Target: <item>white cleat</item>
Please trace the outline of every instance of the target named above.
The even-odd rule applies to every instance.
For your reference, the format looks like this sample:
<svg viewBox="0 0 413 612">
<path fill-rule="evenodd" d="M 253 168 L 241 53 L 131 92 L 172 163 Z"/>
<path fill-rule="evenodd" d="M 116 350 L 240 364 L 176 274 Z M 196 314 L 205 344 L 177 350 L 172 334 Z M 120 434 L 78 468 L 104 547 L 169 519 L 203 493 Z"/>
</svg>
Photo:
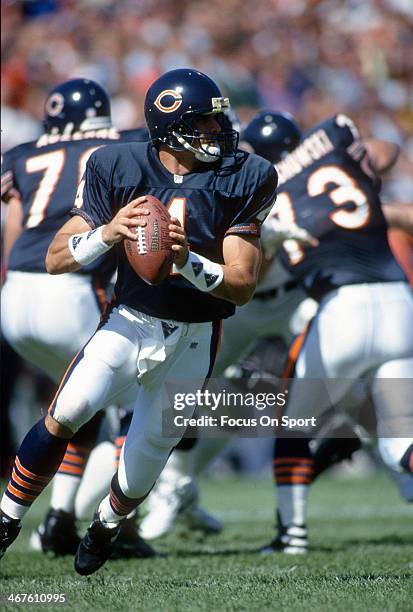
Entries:
<svg viewBox="0 0 413 612">
<path fill-rule="evenodd" d="M 185 476 L 172 483 L 169 483 L 162 479 L 160 480 L 151 493 L 148 499 L 148 513 L 142 520 L 140 524 L 140 535 L 146 540 L 150 540 L 162 537 L 168 534 L 175 526 L 180 516 L 192 505 L 197 501 L 197 490 L 191 478 Z"/>
<path fill-rule="evenodd" d="M 45 529 L 44 524 L 40 524 L 36 529 L 32 531 L 30 537 L 29 542 L 29 546 L 30 550 L 38 551 L 42 551 L 41 537 L 44 533 Z"/>
<path fill-rule="evenodd" d="M 223 524 L 216 518 L 197 505 L 193 505 L 182 514 L 181 522 L 191 531 L 201 531 L 205 534 L 219 534 L 223 529 Z"/>
<path fill-rule="evenodd" d="M 161 477 L 148 499 L 148 512 L 141 522 L 139 528 L 141 537 L 148 541 L 165 536 L 169 533 L 179 524 L 192 531 L 200 531 L 207 535 L 222 532 L 223 526 L 220 521 L 198 506 L 198 490 L 194 480 L 188 476 L 182 476 L 173 482 L 168 481 Z"/>
</svg>

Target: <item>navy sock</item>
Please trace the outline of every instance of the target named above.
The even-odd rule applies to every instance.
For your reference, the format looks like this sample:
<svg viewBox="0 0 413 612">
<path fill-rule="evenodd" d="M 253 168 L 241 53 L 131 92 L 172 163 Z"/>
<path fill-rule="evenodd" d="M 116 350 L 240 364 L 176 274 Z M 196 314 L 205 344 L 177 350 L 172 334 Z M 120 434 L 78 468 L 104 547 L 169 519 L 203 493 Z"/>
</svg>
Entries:
<svg viewBox="0 0 413 612">
<path fill-rule="evenodd" d="M 310 439 L 305 437 L 295 438 L 286 438 L 280 437 L 275 440 L 274 455 L 274 478 L 277 485 L 289 485 L 300 484 L 307 485 L 311 484 L 313 477 L 313 468 L 314 462 L 309 445 Z"/>
<path fill-rule="evenodd" d="M 15 460 L 11 478 L 5 493 L 12 501 L 21 506 L 29 507 L 41 493 L 56 473 L 65 453 L 69 440 L 51 435 L 47 429 L 43 418 L 28 432 L 21 445 Z"/>
<path fill-rule="evenodd" d="M 115 513 L 120 516 L 126 516 L 136 509 L 138 505 L 143 502 L 147 495 L 140 498 L 131 498 L 126 496 L 122 491 L 119 484 L 117 472 L 116 472 L 113 477 L 111 482 L 109 500 L 110 506 Z"/>
</svg>

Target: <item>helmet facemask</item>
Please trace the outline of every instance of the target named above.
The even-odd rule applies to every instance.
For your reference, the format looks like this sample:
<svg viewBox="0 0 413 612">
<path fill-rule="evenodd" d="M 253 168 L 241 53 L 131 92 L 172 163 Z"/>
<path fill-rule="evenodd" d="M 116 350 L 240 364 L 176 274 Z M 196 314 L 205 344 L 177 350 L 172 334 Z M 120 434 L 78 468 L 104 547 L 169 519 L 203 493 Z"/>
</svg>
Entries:
<svg viewBox="0 0 413 612">
<path fill-rule="evenodd" d="M 225 155 L 234 155 L 237 148 L 239 135 L 236 131 L 228 128 L 224 121 L 222 112 L 210 113 L 199 113 L 187 112 L 175 123 L 170 126 L 169 134 L 170 134 L 167 144 L 175 150 L 188 150 L 194 153 L 196 159 L 205 163 L 212 163 L 217 161 Z M 222 129 L 218 132 L 205 132 L 196 128 L 196 119 L 202 115 L 213 115 Z"/>
</svg>

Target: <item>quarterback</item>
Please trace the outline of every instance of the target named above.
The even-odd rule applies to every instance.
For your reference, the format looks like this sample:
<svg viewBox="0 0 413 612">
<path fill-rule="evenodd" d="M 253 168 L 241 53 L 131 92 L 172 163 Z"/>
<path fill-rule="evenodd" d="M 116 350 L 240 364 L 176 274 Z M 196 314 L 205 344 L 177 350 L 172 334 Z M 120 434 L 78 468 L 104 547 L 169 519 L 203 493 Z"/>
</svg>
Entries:
<svg viewBox="0 0 413 612">
<path fill-rule="evenodd" d="M 83 180 L 80 184 L 73 216 L 56 235 L 47 253 L 46 266 L 49 273 L 58 274 L 76 270 L 114 247 L 118 260 L 118 275 L 114 301 L 98 330 L 74 359 L 62 380 L 48 414 L 29 431 L 17 454 L 13 475 L 1 503 L 1 548 L 3 553 L 18 535 L 21 519 L 54 474 L 74 433 L 109 401 L 135 401 L 134 415 L 121 455 L 119 468 L 112 481 L 109 495 L 103 500 L 76 554 L 75 570 L 83 576 L 95 572 L 108 558 L 122 522 L 147 496 L 179 439 L 163 436 L 161 415 L 170 408 L 166 387 L 168 382 L 181 381 L 194 392 L 212 371 L 219 338 L 220 320 L 234 314 L 235 306 L 245 304 L 254 293 L 260 261 L 259 230 L 276 196 L 277 174 L 272 164 L 254 154 L 250 155 L 237 149 L 238 134 L 226 128 L 221 116 L 230 103 L 209 77 L 194 69 L 178 69 L 166 73 L 152 84 L 145 98 L 145 116 L 150 135 L 150 142 L 115 145 L 97 150 L 89 159 Z M 139 278 L 129 265 L 122 247 L 124 238 L 136 240 L 135 228 L 145 223 L 135 217 L 145 213 L 146 194 L 155 195 L 170 210 L 172 221 L 169 227 L 175 253 L 175 272 L 159 285 L 152 287 Z M 181 413 L 189 418 L 195 408 L 188 408 Z"/>
</svg>

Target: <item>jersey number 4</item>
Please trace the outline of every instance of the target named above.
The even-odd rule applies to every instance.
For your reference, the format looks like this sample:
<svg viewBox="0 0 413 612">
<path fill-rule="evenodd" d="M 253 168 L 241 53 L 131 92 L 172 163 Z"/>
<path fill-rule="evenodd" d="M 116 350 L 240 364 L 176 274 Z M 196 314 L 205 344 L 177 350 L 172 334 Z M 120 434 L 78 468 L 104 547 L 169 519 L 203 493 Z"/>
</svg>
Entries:
<svg viewBox="0 0 413 612">
<path fill-rule="evenodd" d="M 307 184 L 308 196 L 314 197 L 326 193 L 335 206 L 340 206 L 346 203 L 354 204 L 353 210 L 338 210 L 330 213 L 329 217 L 334 224 L 344 229 L 355 230 L 362 228 L 367 224 L 370 216 L 370 207 L 366 195 L 359 187 L 354 179 L 339 167 L 331 165 L 319 168 L 310 175 Z M 278 195 L 276 213 L 281 220 L 288 224 L 297 223 L 291 197 L 287 192 L 283 192 Z M 292 265 L 298 264 L 304 257 L 304 251 L 300 244 L 297 240 L 290 239 L 282 243 Z M 332 184 L 338 185 L 327 194 L 327 187 Z"/>
<path fill-rule="evenodd" d="M 44 172 L 40 181 L 32 202 L 25 225 L 29 228 L 37 227 L 44 219 L 52 196 L 57 186 L 62 174 L 66 158 L 66 152 L 63 148 L 52 152 L 28 158 L 26 161 L 25 169 L 28 174 L 39 172 Z M 92 147 L 84 151 L 79 158 L 78 165 L 78 183 L 83 175 L 87 161 L 92 153 L 99 147 Z"/>
</svg>

